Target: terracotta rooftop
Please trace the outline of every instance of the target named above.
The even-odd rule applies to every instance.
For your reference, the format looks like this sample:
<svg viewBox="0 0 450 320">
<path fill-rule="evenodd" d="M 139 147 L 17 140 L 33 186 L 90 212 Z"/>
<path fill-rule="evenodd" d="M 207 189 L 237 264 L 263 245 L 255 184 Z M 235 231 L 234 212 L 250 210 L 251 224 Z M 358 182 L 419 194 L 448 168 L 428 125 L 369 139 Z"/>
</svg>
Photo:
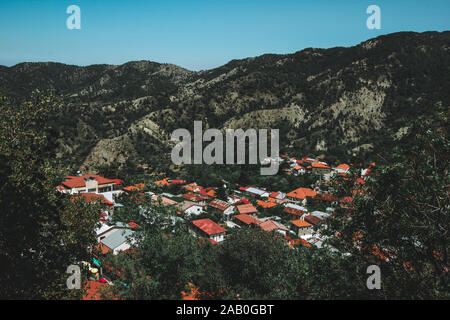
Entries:
<svg viewBox="0 0 450 320">
<path fill-rule="evenodd" d="M 245 214 L 254 213 L 258 212 L 256 208 L 250 203 L 249 204 L 239 205 L 238 204 L 237 208 L 240 214 Z"/>
<path fill-rule="evenodd" d="M 264 222 L 259 224 L 259 225 L 263 230 L 268 232 L 276 230 L 280 230 L 287 231 L 288 233 L 289 229 L 288 228 L 276 222 L 271 220 L 268 220 Z"/>
<path fill-rule="evenodd" d="M 219 199 L 215 199 L 208 203 L 209 207 L 210 206 L 220 210 L 223 211 L 229 208 L 230 206 L 231 205 L 227 202 Z"/>
<path fill-rule="evenodd" d="M 299 220 L 295 220 L 291 221 L 292 224 L 298 227 L 311 227 L 312 225 L 306 221 L 305 221 L 301 219 L 297 219 Z"/>
<path fill-rule="evenodd" d="M 181 208 L 179 208 L 183 211 L 184 211 L 192 207 L 193 206 L 198 206 L 200 205 L 196 203 L 191 201 L 184 201 L 182 204 Z"/>
<path fill-rule="evenodd" d="M 152 195 L 151 198 L 154 201 L 158 201 L 159 197 L 161 198 L 161 203 L 164 205 L 176 205 L 177 203 L 177 202 L 166 197 L 161 196 L 161 197 L 157 195 Z"/>
<path fill-rule="evenodd" d="M 191 223 L 204 232 L 209 235 L 213 235 L 226 232 L 227 230 L 211 220 L 207 218 L 205 219 L 195 220 Z"/>
<path fill-rule="evenodd" d="M 313 190 L 308 188 L 303 188 L 301 187 L 288 193 L 287 196 L 290 197 L 303 200 L 304 199 L 307 197 L 315 197 L 317 194 L 318 193 Z"/>
<path fill-rule="evenodd" d="M 269 208 L 273 207 L 277 205 L 274 201 L 276 200 L 272 198 L 273 201 L 270 201 L 266 202 L 261 200 L 257 200 L 257 204 L 262 207 L 265 208 Z M 269 200 L 271 199 L 270 197 Z"/>
<path fill-rule="evenodd" d="M 294 215 L 301 217 L 306 211 L 302 211 L 302 210 L 290 207 L 284 207 L 286 208 L 282 211 L 289 214 Z"/>
<path fill-rule="evenodd" d="M 99 186 L 104 184 L 108 184 L 112 183 L 116 184 L 117 180 L 118 179 L 110 179 L 97 175 L 84 175 L 80 176 L 68 176 L 61 184 L 66 187 L 69 188 L 76 188 L 85 187 L 86 183 L 85 179 L 87 179 L 96 180 Z"/>
<path fill-rule="evenodd" d="M 322 168 L 329 169 L 331 168 L 327 165 L 323 163 L 319 162 L 315 162 L 311 163 L 311 166 L 314 168 Z"/>
<path fill-rule="evenodd" d="M 210 199 L 210 197 L 204 195 L 198 194 L 192 192 L 188 192 L 190 193 L 184 194 L 183 193 L 182 197 L 190 201 L 197 202 L 199 202 L 205 200 Z"/>
<path fill-rule="evenodd" d="M 76 199 L 79 198 L 84 199 L 85 202 L 90 203 L 100 203 L 110 205 L 114 205 L 114 203 L 106 199 L 104 195 L 100 194 L 92 193 L 81 193 L 72 196 L 72 199 Z"/>
<path fill-rule="evenodd" d="M 322 222 L 323 220 L 315 216 L 311 215 L 308 215 L 304 217 L 304 219 L 307 223 L 308 222 L 313 225 L 316 225 Z"/>
<path fill-rule="evenodd" d="M 261 222 L 257 219 L 247 214 L 239 214 L 234 217 L 236 219 L 237 219 L 242 222 L 248 225 L 253 224 L 260 224 Z"/>
</svg>

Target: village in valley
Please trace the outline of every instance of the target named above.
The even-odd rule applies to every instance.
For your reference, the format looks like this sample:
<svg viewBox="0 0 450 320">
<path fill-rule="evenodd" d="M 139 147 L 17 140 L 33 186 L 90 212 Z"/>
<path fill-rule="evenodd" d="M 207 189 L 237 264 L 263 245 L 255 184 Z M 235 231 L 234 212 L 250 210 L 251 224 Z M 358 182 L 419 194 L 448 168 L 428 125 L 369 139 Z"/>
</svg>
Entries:
<svg viewBox="0 0 450 320">
<path fill-rule="evenodd" d="M 132 198 L 151 206 L 165 207 L 172 222 L 185 224 L 193 237 L 204 239 L 214 245 L 218 245 L 227 240 L 227 236 L 235 230 L 243 228 L 258 228 L 266 232 L 276 232 L 282 236 L 287 246 L 293 249 L 300 247 L 325 247 L 332 251 L 336 249 L 324 243 L 327 237 L 320 233 L 320 227 L 326 228 L 327 220 L 339 207 L 351 210 L 354 195 L 362 191 L 357 188 L 350 194 L 343 197 L 336 196 L 333 192 L 338 177 L 352 180 L 356 186 L 365 184 L 375 163 L 360 168 L 353 165 L 341 164 L 335 166 L 311 157 L 302 157 L 298 159 L 284 155 L 274 159 L 268 158 L 265 162 L 276 161 L 284 164 L 281 174 L 297 177 L 312 175 L 319 178 L 310 185 L 300 185 L 295 189 L 286 193 L 254 185 L 241 185 L 224 182 L 224 192 L 220 192 L 217 188 L 205 185 L 200 186 L 196 182 L 170 177 L 155 180 L 150 183 L 139 183 L 132 185 L 125 185 L 123 180 L 78 172 L 77 176 L 67 176 L 56 189 L 74 199 L 80 199 L 88 203 L 95 203 L 102 207 L 99 217 L 99 226 L 95 231 L 97 239 L 97 254 L 93 254 L 92 261 L 83 263 L 89 268 L 90 278 L 87 284 L 87 293 L 83 299 L 99 299 L 99 289 L 110 284 L 114 278 L 120 278 L 120 274 L 114 271 L 113 267 L 102 263 L 102 256 L 107 254 L 118 255 L 132 251 L 135 244 L 134 236 L 141 226 L 134 221 L 117 221 L 114 217 L 116 213 L 126 209 L 126 205 L 120 203 L 119 199 Z M 195 299 L 195 294 L 182 292 L 183 299 Z M 348 175 L 351 168 L 361 174 L 357 177 Z M 177 194 L 170 193 L 168 189 L 177 190 Z"/>
</svg>

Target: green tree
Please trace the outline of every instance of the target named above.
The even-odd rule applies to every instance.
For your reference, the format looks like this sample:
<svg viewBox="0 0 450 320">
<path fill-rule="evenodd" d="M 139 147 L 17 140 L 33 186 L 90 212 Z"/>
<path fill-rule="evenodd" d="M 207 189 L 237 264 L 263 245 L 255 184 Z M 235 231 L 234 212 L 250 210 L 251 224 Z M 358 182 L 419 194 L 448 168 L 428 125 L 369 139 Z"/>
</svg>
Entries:
<svg viewBox="0 0 450 320">
<path fill-rule="evenodd" d="M 0 100 L 0 266 L 0 297 L 6 299 L 48 299 L 79 298 L 83 290 L 67 290 L 65 281 L 69 275 L 65 273 L 67 266 L 89 259 L 89 249 L 95 242 L 95 226 L 98 221 L 98 208 L 79 201 L 72 201 L 67 197 L 57 192 L 55 188 L 61 178 L 55 168 L 57 164 L 52 160 L 51 147 L 48 143 L 48 136 L 51 131 L 47 124 L 48 115 L 58 109 L 59 104 L 56 99 L 35 92 L 28 101 L 16 105 L 5 99 Z"/>
<path fill-rule="evenodd" d="M 375 292 L 378 298 L 426 299 L 449 298 L 448 272 L 449 268 L 448 259 L 450 243 L 449 229 L 450 223 L 450 212 L 449 191 L 450 181 L 448 168 L 450 151 L 448 111 L 442 109 L 430 119 L 421 118 L 412 125 L 408 134 L 385 162 L 373 168 L 373 173 L 363 188 L 358 187 L 350 180 L 342 180 L 340 194 L 344 195 L 359 190 L 351 206 L 338 210 L 333 218 L 329 220 L 328 227 L 324 232 L 330 236 L 330 243 L 342 252 L 347 252 L 352 255 L 355 266 L 361 269 L 375 263 L 380 266 L 382 275 L 382 289 Z"/>
</svg>

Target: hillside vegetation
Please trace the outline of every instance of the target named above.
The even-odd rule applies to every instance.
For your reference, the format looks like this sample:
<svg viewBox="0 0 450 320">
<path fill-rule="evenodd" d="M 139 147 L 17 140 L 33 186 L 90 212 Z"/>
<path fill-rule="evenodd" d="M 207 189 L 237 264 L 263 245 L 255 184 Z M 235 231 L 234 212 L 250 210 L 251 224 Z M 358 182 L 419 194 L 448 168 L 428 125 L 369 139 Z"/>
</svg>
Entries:
<svg viewBox="0 0 450 320">
<path fill-rule="evenodd" d="M 51 118 L 52 140 L 57 157 L 65 160 L 75 168 L 94 172 L 97 166 L 107 166 L 114 163 L 123 166 L 150 165 L 150 168 L 170 162 L 170 133 L 177 128 L 192 128 L 194 120 L 204 120 L 204 127 L 225 128 L 280 128 L 280 145 L 285 150 L 291 148 L 305 152 L 334 152 L 366 150 L 385 150 L 403 135 L 412 120 L 420 116 L 428 116 L 439 105 L 449 107 L 450 96 L 450 32 L 430 32 L 422 33 L 404 32 L 382 36 L 348 48 L 315 49 L 309 48 L 292 54 L 280 55 L 268 54 L 257 57 L 231 61 L 225 65 L 211 70 L 192 72 L 176 66 L 145 61 L 131 62 L 119 66 L 97 65 L 82 67 L 53 63 L 24 63 L 11 67 L 0 67 L 0 93 L 14 99 L 21 100 L 30 95 L 33 90 L 50 91 L 62 96 L 65 107 Z"/>
</svg>

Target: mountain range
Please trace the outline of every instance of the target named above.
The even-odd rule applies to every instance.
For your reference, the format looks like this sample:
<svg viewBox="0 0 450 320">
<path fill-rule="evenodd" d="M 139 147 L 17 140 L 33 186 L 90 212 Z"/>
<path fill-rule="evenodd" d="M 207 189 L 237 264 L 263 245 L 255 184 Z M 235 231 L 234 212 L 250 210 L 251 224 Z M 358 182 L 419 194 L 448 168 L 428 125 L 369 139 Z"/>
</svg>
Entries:
<svg viewBox="0 0 450 320">
<path fill-rule="evenodd" d="M 202 120 L 205 128 L 279 128 L 282 150 L 294 150 L 300 153 L 329 153 L 344 154 L 351 152 L 382 150 L 384 145 L 394 143 L 406 132 L 410 122 L 420 116 L 429 116 L 437 105 L 450 106 L 450 31 L 421 33 L 407 32 L 393 33 L 365 41 L 356 46 L 325 49 L 308 48 L 291 54 L 272 54 L 232 61 L 215 69 L 194 72 L 174 65 L 143 61 L 128 62 L 122 65 L 95 65 L 83 67 L 56 63 L 23 63 L 10 67 L 0 66 L 0 93 L 13 99 L 24 100 L 36 89 L 53 92 L 62 98 L 64 107 L 48 121 L 54 129 L 50 137 L 57 157 L 84 171 L 95 172 L 97 167 L 113 164 L 129 165 L 153 168 L 170 162 L 170 134 L 177 128 L 192 128 L 194 120 Z"/>
</svg>

